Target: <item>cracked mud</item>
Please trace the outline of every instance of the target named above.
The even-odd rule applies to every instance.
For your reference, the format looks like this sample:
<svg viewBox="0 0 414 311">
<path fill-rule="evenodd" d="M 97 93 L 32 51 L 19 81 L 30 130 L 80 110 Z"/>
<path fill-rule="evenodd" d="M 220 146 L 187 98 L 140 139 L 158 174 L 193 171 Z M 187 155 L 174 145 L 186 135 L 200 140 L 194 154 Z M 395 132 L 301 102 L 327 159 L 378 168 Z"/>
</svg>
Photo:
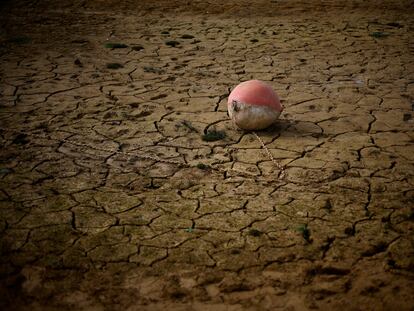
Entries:
<svg viewBox="0 0 414 311">
<path fill-rule="evenodd" d="M 409 1 L 313 1 L 137 1 L 38 1 L 20 0 L 1 3 L 0 64 L 0 278 L 1 308 L 7 310 L 412 310 L 414 278 L 414 129 L 413 3 Z M 258 133 L 274 162 L 254 134 L 237 130 L 227 116 L 226 100 L 231 88 L 248 78 L 267 81 L 278 92 L 286 108 L 277 124 Z"/>
</svg>

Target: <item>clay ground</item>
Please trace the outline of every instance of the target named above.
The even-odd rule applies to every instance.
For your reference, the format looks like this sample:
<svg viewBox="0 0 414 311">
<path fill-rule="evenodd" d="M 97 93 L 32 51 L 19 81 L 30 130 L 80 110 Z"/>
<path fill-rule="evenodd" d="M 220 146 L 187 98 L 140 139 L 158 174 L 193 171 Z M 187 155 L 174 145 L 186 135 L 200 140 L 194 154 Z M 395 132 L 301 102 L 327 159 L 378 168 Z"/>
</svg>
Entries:
<svg viewBox="0 0 414 311">
<path fill-rule="evenodd" d="M 414 118 L 413 1 L 291 1 L 285 0 L 223 1 L 118 1 L 100 0 L 82 1 L 12 0 L 0 3 L 0 146 L 0 277 L 0 309 L 9 310 L 414 310 L 414 263 Z M 237 130 L 227 116 L 226 101 L 231 88 L 248 78 L 266 80 L 278 92 L 286 108 L 279 121 L 269 129 L 257 133 L 273 157 L 274 162 L 254 134 Z"/>
</svg>

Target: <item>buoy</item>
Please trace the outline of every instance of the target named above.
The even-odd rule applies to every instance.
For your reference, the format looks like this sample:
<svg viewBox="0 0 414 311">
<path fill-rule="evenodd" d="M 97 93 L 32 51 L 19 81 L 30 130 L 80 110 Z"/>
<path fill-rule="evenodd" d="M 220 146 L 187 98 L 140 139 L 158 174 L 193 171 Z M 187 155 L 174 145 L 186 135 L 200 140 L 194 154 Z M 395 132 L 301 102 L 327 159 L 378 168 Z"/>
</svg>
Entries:
<svg viewBox="0 0 414 311">
<path fill-rule="evenodd" d="M 262 81 L 256 80 L 250 80 L 241 83 L 235 87 L 228 97 L 228 112 L 230 117 L 239 128 L 246 130 L 259 130 L 267 128 L 277 120 L 284 108 L 281 104 L 278 96 L 271 86 Z"/>
</svg>

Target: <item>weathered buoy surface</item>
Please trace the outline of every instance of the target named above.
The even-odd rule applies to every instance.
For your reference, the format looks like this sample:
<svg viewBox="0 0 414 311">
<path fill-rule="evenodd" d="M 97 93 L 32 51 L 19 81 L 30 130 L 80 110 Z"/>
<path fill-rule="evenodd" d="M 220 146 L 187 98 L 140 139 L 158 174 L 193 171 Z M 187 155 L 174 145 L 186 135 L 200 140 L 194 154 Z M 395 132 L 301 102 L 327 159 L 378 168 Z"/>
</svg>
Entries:
<svg viewBox="0 0 414 311">
<path fill-rule="evenodd" d="M 239 128 L 246 130 L 260 130 L 268 127 L 277 120 L 283 110 L 283 107 L 278 96 L 271 86 L 262 81 L 256 80 L 250 80 L 241 83 L 235 87 L 228 97 L 228 111 L 230 117 Z"/>
</svg>

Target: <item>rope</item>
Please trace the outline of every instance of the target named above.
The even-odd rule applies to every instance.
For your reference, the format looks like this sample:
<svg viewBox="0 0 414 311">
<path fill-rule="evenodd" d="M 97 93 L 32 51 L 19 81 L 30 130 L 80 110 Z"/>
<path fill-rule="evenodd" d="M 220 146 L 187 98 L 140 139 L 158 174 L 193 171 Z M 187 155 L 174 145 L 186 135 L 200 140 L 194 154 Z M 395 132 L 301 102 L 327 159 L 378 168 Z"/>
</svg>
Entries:
<svg viewBox="0 0 414 311">
<path fill-rule="evenodd" d="M 276 161 L 272 154 L 263 141 L 257 134 L 256 132 L 253 132 L 254 135 L 261 144 L 263 148 L 272 162 L 279 170 L 278 177 L 279 179 L 283 179 L 284 178 L 286 174 L 285 170 L 285 166 L 282 166 L 280 162 Z"/>
</svg>

